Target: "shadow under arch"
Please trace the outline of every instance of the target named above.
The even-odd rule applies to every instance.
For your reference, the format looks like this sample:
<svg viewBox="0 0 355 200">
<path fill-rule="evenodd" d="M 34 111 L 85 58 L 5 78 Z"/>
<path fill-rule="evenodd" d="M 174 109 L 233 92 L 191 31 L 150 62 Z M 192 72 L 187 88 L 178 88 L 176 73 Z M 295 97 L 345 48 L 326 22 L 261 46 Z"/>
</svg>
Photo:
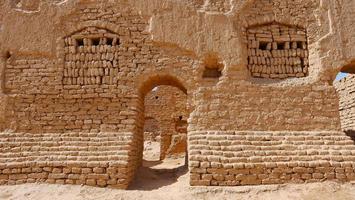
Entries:
<svg viewBox="0 0 355 200">
<path fill-rule="evenodd" d="M 354 87 L 353 81 L 355 73 L 355 58 L 345 65 L 334 70 L 331 76 L 332 84 L 335 88 L 337 95 L 338 99 L 340 124 L 341 124 L 341 130 L 347 134 L 353 141 L 355 144 L 355 124 L 353 118 L 355 114 L 352 108 L 352 105 L 355 97 L 353 94 L 353 85 Z"/>
<path fill-rule="evenodd" d="M 344 66 L 340 69 L 340 72 L 352 74 L 355 74 L 355 59 L 353 60 L 348 64 Z"/>
</svg>

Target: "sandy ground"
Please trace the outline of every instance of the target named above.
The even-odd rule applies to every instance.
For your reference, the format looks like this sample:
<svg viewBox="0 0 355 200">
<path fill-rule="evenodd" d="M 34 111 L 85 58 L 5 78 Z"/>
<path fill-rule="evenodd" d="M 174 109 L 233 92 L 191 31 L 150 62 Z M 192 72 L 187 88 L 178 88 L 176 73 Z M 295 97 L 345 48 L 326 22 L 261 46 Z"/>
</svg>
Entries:
<svg viewBox="0 0 355 200">
<path fill-rule="evenodd" d="M 160 155 L 155 151 L 159 145 L 155 144 L 147 144 L 147 151 L 145 157 L 150 159 L 144 161 L 143 166 L 139 171 L 136 178 L 133 182 L 128 190 L 122 190 L 71 185 L 28 184 L 13 186 L 0 186 L 0 200 L 138 200 L 142 199 L 147 200 L 168 200 L 172 199 L 195 200 L 206 200 L 210 199 L 223 200 L 236 200 L 241 199 L 254 200 L 258 199 L 263 200 L 302 200 L 346 200 L 355 199 L 355 184 L 341 184 L 333 182 L 316 183 L 296 185 L 294 184 L 284 185 L 229 187 L 190 187 L 188 181 L 188 174 L 187 169 L 184 165 L 184 158 L 176 159 L 169 159 L 162 161 L 153 160 Z"/>
</svg>

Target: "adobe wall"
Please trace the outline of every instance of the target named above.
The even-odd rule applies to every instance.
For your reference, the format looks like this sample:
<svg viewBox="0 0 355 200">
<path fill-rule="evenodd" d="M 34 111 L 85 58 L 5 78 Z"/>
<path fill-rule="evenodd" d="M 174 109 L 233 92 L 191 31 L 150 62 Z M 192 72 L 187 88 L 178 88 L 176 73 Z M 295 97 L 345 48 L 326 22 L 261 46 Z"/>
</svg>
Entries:
<svg viewBox="0 0 355 200">
<path fill-rule="evenodd" d="M 6 153 L 1 156 L 2 170 L 2 183 L 10 184 L 36 181 L 81 184 L 127 188 L 134 175 L 135 169 L 140 166 L 143 147 L 143 121 L 141 117 L 144 112 L 141 88 L 144 82 L 150 82 L 140 77 L 150 77 L 157 74 L 155 70 L 160 68 L 163 75 L 167 72 L 172 76 L 189 71 L 194 64 L 190 54 L 171 55 L 168 47 L 159 47 L 150 40 L 147 30 L 149 19 L 142 16 L 137 12 L 127 7 L 99 8 L 100 4 L 81 3 L 75 4 L 74 15 L 62 16 L 53 35 L 48 35 L 34 44 L 41 45 L 41 41 L 51 36 L 54 53 L 48 51 L 48 55 L 34 51 L 29 53 L 9 51 L 3 66 L 4 83 L 3 94 L 5 101 L 3 131 L 2 138 L 15 137 L 3 143 L 1 150 Z M 22 141 L 32 147 L 12 145 L 16 141 Z M 35 149 L 44 149 L 37 154 L 30 156 Z M 78 168 L 73 172 L 67 169 L 72 167 Z M 47 50 L 45 45 L 39 47 L 43 51 Z M 43 134 L 53 134 L 53 139 Z M 31 174 L 44 173 L 38 177 Z M 65 134 L 72 134 L 67 140 Z M 81 135 L 89 134 L 88 139 Z M 11 12 L 20 12 L 9 8 Z M 40 13 L 28 14 L 35 16 Z M 82 151 L 81 146 L 85 147 Z"/>
<path fill-rule="evenodd" d="M 1 1 L 0 25 L 1 113 L 0 123 L 2 130 L 0 152 L 1 184 L 12 184 L 39 181 L 127 188 L 141 162 L 143 145 L 144 99 L 150 90 L 159 85 L 169 85 L 177 87 L 187 94 L 188 109 L 191 113 L 188 119 L 189 155 L 191 185 L 242 185 L 317 181 L 334 178 L 343 181 L 353 180 L 353 142 L 341 131 L 337 93 L 331 83 L 342 66 L 349 65 L 355 57 L 353 49 L 353 14 L 348 10 L 354 7 L 354 1 L 315 1 L 253 0 L 237 1 L 185 0 L 181 1 L 161 0 L 98 1 L 71 0 L 67 1 L 27 0 L 28 3 L 15 4 L 11 1 Z M 350 151 L 343 151 L 340 146 Z"/>
<path fill-rule="evenodd" d="M 355 180 L 354 161 L 355 150 L 354 141 L 342 132 L 324 132 L 320 131 L 308 132 L 287 132 L 279 131 L 275 132 L 267 131 L 262 132 L 252 131 L 215 131 L 201 132 L 198 131 L 190 133 L 190 157 L 189 159 L 191 168 L 190 185 L 197 185 L 231 186 L 246 185 L 274 184 L 293 183 L 302 183 L 317 182 L 326 180 L 351 181 Z"/>
<path fill-rule="evenodd" d="M 336 81 L 334 84 L 337 90 L 339 98 L 339 104 L 341 123 L 342 129 L 343 131 L 352 132 L 355 130 L 355 112 L 354 101 L 355 95 L 354 91 L 355 81 L 355 76 L 351 74 L 348 74 L 348 76 L 344 78 L 339 81 Z"/>
<path fill-rule="evenodd" d="M 169 86 L 159 86 L 148 93 L 145 99 L 145 122 L 144 126 L 151 131 L 154 136 L 160 136 L 160 159 L 163 159 L 167 156 L 172 156 L 185 153 L 187 146 L 187 120 L 189 116 L 187 108 L 187 96 L 179 89 L 175 87 Z M 148 120 L 153 119 L 155 120 Z"/>
</svg>

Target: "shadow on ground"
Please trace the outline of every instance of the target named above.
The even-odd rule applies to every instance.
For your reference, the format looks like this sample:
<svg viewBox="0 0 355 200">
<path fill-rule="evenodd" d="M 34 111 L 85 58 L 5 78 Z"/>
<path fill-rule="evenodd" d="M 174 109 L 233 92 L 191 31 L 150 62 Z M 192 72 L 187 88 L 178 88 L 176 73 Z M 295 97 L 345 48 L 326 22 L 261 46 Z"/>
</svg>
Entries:
<svg viewBox="0 0 355 200">
<path fill-rule="evenodd" d="M 179 177 L 186 174 L 188 171 L 188 167 L 184 165 L 177 165 L 174 167 L 169 166 L 165 168 L 163 161 L 149 161 L 143 160 L 143 166 L 139 168 L 136 174 L 135 178 L 128 189 L 129 190 L 138 190 L 149 191 L 156 190 L 162 187 L 170 185 L 177 182 Z"/>
</svg>

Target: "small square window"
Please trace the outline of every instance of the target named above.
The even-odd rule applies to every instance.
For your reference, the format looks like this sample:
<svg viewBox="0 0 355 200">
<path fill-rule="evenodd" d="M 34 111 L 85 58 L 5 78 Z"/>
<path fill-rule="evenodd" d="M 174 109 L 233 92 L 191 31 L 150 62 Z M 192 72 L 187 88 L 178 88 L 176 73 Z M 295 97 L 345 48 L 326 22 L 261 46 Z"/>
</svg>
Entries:
<svg viewBox="0 0 355 200">
<path fill-rule="evenodd" d="M 268 43 L 266 42 L 259 42 L 259 49 L 262 50 L 267 50 Z"/>
<path fill-rule="evenodd" d="M 285 48 L 285 43 L 281 42 L 278 42 L 277 45 L 277 49 L 280 50 L 284 50 Z"/>
<path fill-rule="evenodd" d="M 297 48 L 300 49 L 304 49 L 303 46 L 303 42 L 297 42 Z"/>
<path fill-rule="evenodd" d="M 222 72 L 219 69 L 215 68 L 205 68 L 204 72 L 203 73 L 203 78 L 218 78 L 222 76 Z"/>
<path fill-rule="evenodd" d="M 93 38 L 92 40 L 92 44 L 93 46 L 97 46 L 100 45 L 100 38 Z"/>
<path fill-rule="evenodd" d="M 76 45 L 79 46 L 84 46 L 84 43 L 83 38 L 77 38 L 76 41 Z"/>
<path fill-rule="evenodd" d="M 113 38 L 107 38 L 107 45 L 113 46 Z"/>
</svg>

